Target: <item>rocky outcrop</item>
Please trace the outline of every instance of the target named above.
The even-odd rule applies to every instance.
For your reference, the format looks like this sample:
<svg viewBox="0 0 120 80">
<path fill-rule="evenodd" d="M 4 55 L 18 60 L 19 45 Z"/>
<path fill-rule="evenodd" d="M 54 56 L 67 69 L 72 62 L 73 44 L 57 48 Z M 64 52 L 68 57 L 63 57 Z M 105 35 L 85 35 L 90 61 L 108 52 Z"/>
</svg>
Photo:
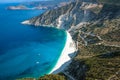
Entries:
<svg viewBox="0 0 120 80">
<path fill-rule="evenodd" d="M 55 26 L 61 28 L 66 29 L 68 30 L 72 28 L 72 26 L 76 26 L 81 23 L 81 25 L 85 23 L 86 22 L 88 22 L 92 20 L 96 17 L 96 14 L 88 9 L 89 8 L 91 8 L 95 6 L 96 8 L 97 4 L 98 3 L 88 2 L 83 2 L 80 0 L 80 1 L 69 3 L 71 4 L 62 7 L 55 10 L 52 10 L 48 11 L 41 15 L 33 18 L 28 21 L 33 25 L 39 26 L 42 25 L 46 25 Z"/>
<path fill-rule="evenodd" d="M 25 10 L 29 9 L 29 8 L 23 5 L 20 5 L 16 6 L 10 6 L 6 8 L 9 10 Z"/>
</svg>

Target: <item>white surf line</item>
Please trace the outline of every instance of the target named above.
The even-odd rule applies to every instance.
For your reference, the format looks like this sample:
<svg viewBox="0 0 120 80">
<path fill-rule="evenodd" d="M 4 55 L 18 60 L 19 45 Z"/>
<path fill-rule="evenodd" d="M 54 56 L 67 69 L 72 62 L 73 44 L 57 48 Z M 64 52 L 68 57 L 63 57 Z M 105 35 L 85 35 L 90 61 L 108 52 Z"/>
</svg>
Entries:
<svg viewBox="0 0 120 80">
<path fill-rule="evenodd" d="M 29 20 L 24 20 L 26 21 L 21 22 L 21 24 L 26 24 L 30 25 L 31 24 Z"/>
</svg>

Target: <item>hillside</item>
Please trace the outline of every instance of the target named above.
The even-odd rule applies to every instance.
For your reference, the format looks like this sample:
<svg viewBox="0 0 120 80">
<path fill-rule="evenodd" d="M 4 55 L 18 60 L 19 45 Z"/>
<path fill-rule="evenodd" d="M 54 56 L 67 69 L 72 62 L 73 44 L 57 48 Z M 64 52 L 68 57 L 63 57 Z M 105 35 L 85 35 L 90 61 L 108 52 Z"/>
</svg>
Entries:
<svg viewBox="0 0 120 80">
<path fill-rule="evenodd" d="M 67 5 L 54 10 L 50 10 L 40 15 L 29 20 L 28 21 L 30 25 L 34 25 L 39 27 L 41 25 L 55 26 L 60 29 L 64 29 L 69 31 L 73 39 L 77 44 L 78 42 L 78 53 L 76 57 L 74 58 L 73 59 L 72 63 L 62 72 L 55 77 L 59 76 L 58 75 L 62 77 L 65 76 L 66 78 L 64 79 L 69 80 L 73 79 L 78 80 L 120 80 L 120 34 L 119 36 L 120 30 L 120 5 L 119 0 L 75 0 L 77 1 L 71 3 Z M 49 76 L 45 76 L 41 78 L 47 79 L 45 78 Z M 54 80 L 58 80 L 60 79 L 56 79 Z M 50 77 L 51 79 L 52 80 L 52 77 Z"/>
<path fill-rule="evenodd" d="M 120 0 L 98 0 L 98 2 L 106 4 L 111 4 L 116 5 L 120 5 Z"/>
</svg>

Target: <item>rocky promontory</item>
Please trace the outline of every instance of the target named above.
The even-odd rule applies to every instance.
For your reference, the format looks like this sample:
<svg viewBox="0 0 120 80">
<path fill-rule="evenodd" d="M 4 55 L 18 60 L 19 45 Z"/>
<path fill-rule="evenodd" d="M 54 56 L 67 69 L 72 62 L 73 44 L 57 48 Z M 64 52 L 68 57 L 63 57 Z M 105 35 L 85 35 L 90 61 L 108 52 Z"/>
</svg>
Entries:
<svg viewBox="0 0 120 80">
<path fill-rule="evenodd" d="M 29 9 L 29 8 L 23 5 L 20 5 L 16 6 L 10 6 L 6 8 L 9 10 L 25 10 Z"/>
</svg>

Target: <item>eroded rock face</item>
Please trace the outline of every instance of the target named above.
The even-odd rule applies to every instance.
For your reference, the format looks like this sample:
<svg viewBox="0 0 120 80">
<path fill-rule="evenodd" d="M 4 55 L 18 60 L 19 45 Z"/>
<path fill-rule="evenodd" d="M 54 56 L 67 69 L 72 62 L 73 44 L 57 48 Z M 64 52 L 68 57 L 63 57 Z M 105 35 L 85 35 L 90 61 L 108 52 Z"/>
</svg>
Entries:
<svg viewBox="0 0 120 80">
<path fill-rule="evenodd" d="M 86 2 L 81 2 L 83 1 L 79 0 L 78 1 L 70 3 L 70 4 L 57 9 L 48 11 L 41 15 L 33 18 L 28 21 L 33 25 L 39 26 L 42 25 L 47 25 L 56 26 L 56 27 L 68 30 L 71 29 L 72 26 L 78 26 L 76 25 L 80 24 L 91 21 L 92 20 L 96 17 L 96 14 L 90 10 L 88 9 L 90 8 L 95 7 L 99 4 L 92 2 L 88 2 L 89 0 L 88 1 L 86 0 Z"/>
</svg>

